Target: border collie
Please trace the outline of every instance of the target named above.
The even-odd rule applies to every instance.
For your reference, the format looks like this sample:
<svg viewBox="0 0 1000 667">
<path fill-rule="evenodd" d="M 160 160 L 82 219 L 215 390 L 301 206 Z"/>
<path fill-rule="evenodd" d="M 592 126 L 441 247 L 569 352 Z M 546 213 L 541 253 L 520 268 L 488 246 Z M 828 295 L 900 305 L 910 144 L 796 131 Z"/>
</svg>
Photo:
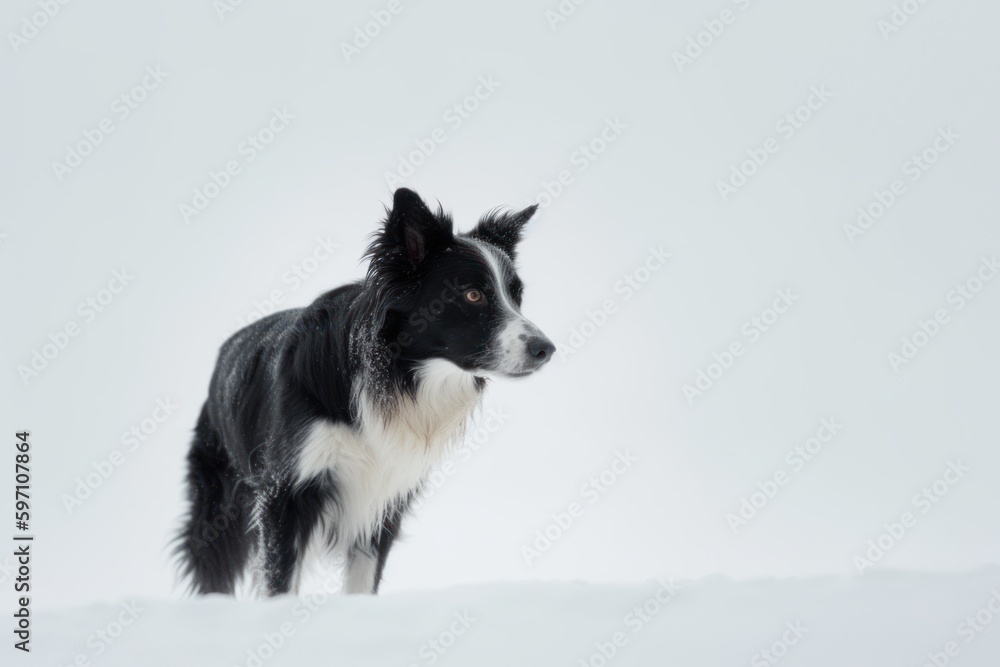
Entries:
<svg viewBox="0 0 1000 667">
<path fill-rule="evenodd" d="M 238 331 L 222 347 L 187 459 L 189 511 L 177 542 L 182 572 L 197 593 L 233 593 L 244 577 L 264 596 L 298 590 L 306 553 L 344 554 L 344 592 L 376 594 L 389 552 L 407 509 L 430 469 L 464 433 L 466 424 L 490 377 L 523 377 L 537 370 L 552 357 L 555 347 L 520 311 L 523 288 L 514 266 L 517 243 L 536 206 L 510 213 L 489 212 L 471 232 L 455 234 L 451 218 L 440 209 L 433 213 L 413 190 L 398 189 L 381 227 L 373 236 L 364 258 L 369 261 L 365 279 L 325 293 L 307 307 L 275 313 Z"/>
</svg>

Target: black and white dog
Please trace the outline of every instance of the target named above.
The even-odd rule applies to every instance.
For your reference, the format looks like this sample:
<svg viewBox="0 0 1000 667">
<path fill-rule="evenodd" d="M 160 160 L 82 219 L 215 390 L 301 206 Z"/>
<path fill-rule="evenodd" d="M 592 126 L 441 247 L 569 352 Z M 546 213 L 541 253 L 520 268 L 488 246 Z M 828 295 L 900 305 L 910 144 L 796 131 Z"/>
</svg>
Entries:
<svg viewBox="0 0 1000 667">
<path fill-rule="evenodd" d="M 189 514 L 178 540 L 182 569 L 197 593 L 233 593 L 245 574 L 265 596 L 296 590 L 307 554 L 345 554 L 344 591 L 351 593 L 376 593 L 389 551 L 410 503 L 430 469 L 462 435 L 489 377 L 523 377 L 535 371 L 552 357 L 555 347 L 520 311 L 523 287 L 514 267 L 516 246 L 536 207 L 513 213 L 490 212 L 468 233 L 454 234 L 449 215 L 430 211 L 415 192 L 399 188 L 384 223 L 367 249 L 368 268 L 365 280 L 330 291 L 305 308 L 275 313 L 237 332 L 222 347 L 188 457 Z"/>
</svg>

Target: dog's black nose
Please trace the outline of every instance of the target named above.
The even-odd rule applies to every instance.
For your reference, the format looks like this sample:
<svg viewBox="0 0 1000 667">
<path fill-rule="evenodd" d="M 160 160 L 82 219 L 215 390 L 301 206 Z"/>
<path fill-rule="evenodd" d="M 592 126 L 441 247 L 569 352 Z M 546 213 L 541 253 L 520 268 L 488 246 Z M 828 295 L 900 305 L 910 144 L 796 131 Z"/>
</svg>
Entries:
<svg viewBox="0 0 1000 667">
<path fill-rule="evenodd" d="M 528 350 L 535 363 L 539 366 L 549 361 L 555 352 L 555 346 L 550 340 L 543 336 L 537 336 L 530 338 L 527 342 Z"/>
</svg>

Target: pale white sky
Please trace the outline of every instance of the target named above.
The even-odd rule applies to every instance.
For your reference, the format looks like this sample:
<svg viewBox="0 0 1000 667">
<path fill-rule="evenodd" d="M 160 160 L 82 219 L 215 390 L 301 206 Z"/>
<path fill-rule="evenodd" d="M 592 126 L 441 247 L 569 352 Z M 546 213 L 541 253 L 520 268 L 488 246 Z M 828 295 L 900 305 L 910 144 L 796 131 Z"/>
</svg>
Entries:
<svg viewBox="0 0 1000 667">
<path fill-rule="evenodd" d="M 496 204 L 544 203 L 521 249 L 526 314 L 562 347 L 562 356 L 534 378 L 492 386 L 483 408 L 506 416 L 409 521 L 386 569 L 385 592 L 496 580 L 549 579 L 612 581 L 724 574 L 738 578 L 856 572 L 855 558 L 908 511 L 915 521 L 873 567 L 956 571 L 999 562 L 998 509 L 996 428 L 1000 282 L 986 282 L 962 307 L 950 291 L 991 271 L 982 262 L 999 251 L 997 177 L 996 5 L 930 3 L 886 40 L 878 29 L 893 3 L 728 3 L 733 19 L 689 65 L 674 58 L 717 12 L 697 3 L 587 3 L 553 30 L 544 13 L 558 3 L 402 3 L 403 10 L 349 63 L 340 49 L 380 6 L 246 3 L 220 19 L 209 4 L 107 2 L 68 5 L 15 53 L 8 40 L 0 71 L 10 101 L 0 109 L 4 208 L 0 242 L 5 378 L 0 388 L 3 429 L 33 431 L 37 605 L 51 608 L 131 595 L 169 595 L 173 579 L 166 546 L 181 512 L 183 460 L 219 344 L 257 308 L 298 306 L 363 272 L 358 260 L 398 174 L 429 201 L 441 200 L 463 230 Z M 62 500 L 118 448 L 122 463 L 71 515 Z M 22 382 L 17 367 L 74 323 L 80 329 L 37 376 Z M 888 358 L 943 308 L 947 320 L 896 373 Z M 925 514 L 914 498 L 958 461 L 969 468 Z M 727 520 L 758 487 L 775 491 L 735 534 Z M 574 502 L 580 505 L 572 524 L 543 551 L 535 539 Z M 795 453 L 831 419 L 843 427 L 808 460 Z M 861 235 L 843 228 L 882 198 L 888 210 Z M 21 0 L 4 8 L 6 30 L 16 30 L 38 7 Z M 599 481 L 620 454 L 636 460 L 609 484 Z M 148 418 L 146 440 L 122 443 L 122 434 Z M 117 271 L 133 276 L 121 291 L 102 294 Z"/>
</svg>

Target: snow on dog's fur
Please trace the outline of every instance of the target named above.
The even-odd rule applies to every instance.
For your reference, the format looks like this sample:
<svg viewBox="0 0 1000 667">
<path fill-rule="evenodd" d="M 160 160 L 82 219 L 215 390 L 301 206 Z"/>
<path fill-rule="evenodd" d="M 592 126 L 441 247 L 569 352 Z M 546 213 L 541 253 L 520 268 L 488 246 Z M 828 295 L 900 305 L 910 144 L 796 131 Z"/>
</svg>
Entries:
<svg viewBox="0 0 1000 667">
<path fill-rule="evenodd" d="M 190 512 L 178 540 L 183 572 L 198 593 L 233 593 L 246 574 L 263 594 L 281 594 L 297 586 L 307 554 L 346 554 L 345 591 L 376 593 L 385 561 L 412 498 L 428 472 L 461 437 L 489 377 L 522 377 L 535 371 L 551 358 L 554 345 L 520 313 L 522 286 L 514 267 L 517 243 L 535 207 L 512 213 L 488 213 L 470 233 L 454 234 L 451 219 L 440 210 L 432 213 L 414 192 L 401 188 L 366 253 L 369 264 L 365 279 L 324 294 L 307 308 L 278 312 L 239 331 L 223 345 L 188 456 Z"/>
</svg>

